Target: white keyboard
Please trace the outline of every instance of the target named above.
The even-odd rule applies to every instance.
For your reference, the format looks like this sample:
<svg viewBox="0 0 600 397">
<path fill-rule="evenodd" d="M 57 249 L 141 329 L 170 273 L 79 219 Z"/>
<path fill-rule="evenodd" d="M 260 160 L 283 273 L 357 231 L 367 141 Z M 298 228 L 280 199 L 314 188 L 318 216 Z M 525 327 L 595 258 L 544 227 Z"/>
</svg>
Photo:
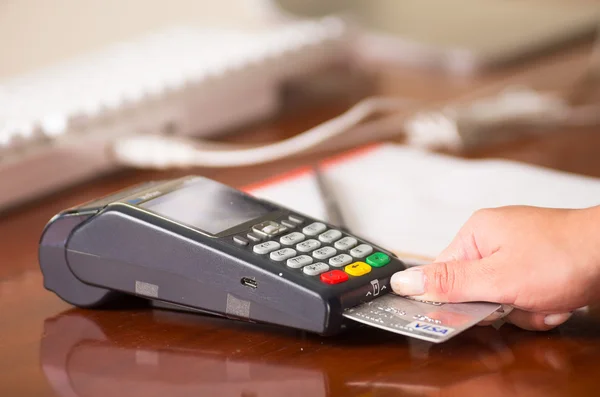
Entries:
<svg viewBox="0 0 600 397">
<path fill-rule="evenodd" d="M 107 147 L 117 137 L 139 133 L 169 133 L 205 136 L 271 115 L 278 107 L 278 88 L 282 82 L 299 75 L 309 73 L 338 60 L 344 55 L 343 39 L 346 30 L 338 19 L 324 19 L 319 21 L 299 22 L 263 32 L 256 33 L 178 28 L 157 33 L 129 42 L 120 43 L 102 51 L 70 60 L 50 68 L 0 83 L 0 210 L 115 168 L 107 152 Z"/>
</svg>

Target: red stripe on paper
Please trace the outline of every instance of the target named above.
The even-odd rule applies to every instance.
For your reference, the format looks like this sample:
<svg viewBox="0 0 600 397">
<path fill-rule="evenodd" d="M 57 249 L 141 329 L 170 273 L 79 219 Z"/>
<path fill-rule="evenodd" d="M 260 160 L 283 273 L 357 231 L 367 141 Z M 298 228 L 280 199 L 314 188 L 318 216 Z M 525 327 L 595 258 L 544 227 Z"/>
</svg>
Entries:
<svg viewBox="0 0 600 397">
<path fill-rule="evenodd" d="M 254 191 L 302 177 L 308 174 L 312 173 L 312 167 L 308 166 L 305 166 L 283 173 L 249 185 L 242 188 L 241 190 L 250 193 Z M 357 148 L 331 157 L 320 162 L 320 164 L 323 168 L 327 168 L 344 163 L 345 162 L 371 153 L 383 145 L 380 143 L 375 143 Z"/>
</svg>

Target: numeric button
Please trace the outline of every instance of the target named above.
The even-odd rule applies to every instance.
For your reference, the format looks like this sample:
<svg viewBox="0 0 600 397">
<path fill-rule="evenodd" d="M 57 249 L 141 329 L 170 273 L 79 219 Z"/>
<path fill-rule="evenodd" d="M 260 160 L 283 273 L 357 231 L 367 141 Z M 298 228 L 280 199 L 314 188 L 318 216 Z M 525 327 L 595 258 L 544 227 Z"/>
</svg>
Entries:
<svg viewBox="0 0 600 397">
<path fill-rule="evenodd" d="M 284 248 L 279 250 L 271 252 L 270 254 L 270 258 L 275 261 L 282 261 L 293 257 L 296 255 L 296 251 L 290 248 Z"/>
<path fill-rule="evenodd" d="M 301 255 L 296 257 L 288 259 L 287 262 L 287 266 L 291 268 L 295 268 L 295 269 L 304 267 L 304 266 L 312 264 L 313 260 L 311 256 L 305 255 Z"/>
<path fill-rule="evenodd" d="M 361 244 L 350 251 L 350 255 L 351 255 L 356 258 L 363 258 L 373 252 L 373 247 L 369 245 L 365 244 Z"/>
<path fill-rule="evenodd" d="M 321 260 L 329 258 L 335 255 L 336 255 L 337 251 L 332 247 L 324 247 L 317 250 L 313 251 L 313 257 L 318 260 Z"/>
<path fill-rule="evenodd" d="M 354 259 L 349 255 L 345 254 L 341 254 L 336 256 L 329 259 L 329 264 L 334 267 L 341 267 L 351 263 Z"/>
<path fill-rule="evenodd" d="M 301 252 L 309 252 L 319 248 L 322 245 L 319 241 L 314 239 L 310 239 L 302 242 L 296 245 L 296 249 Z"/>
<path fill-rule="evenodd" d="M 337 240 L 341 238 L 342 234 L 339 230 L 331 229 L 319 235 L 319 240 L 324 243 L 332 243 Z"/>
<path fill-rule="evenodd" d="M 315 222 L 303 228 L 302 231 L 305 235 L 311 236 L 315 236 L 323 232 L 327 229 L 326 225 L 320 222 Z"/>
<path fill-rule="evenodd" d="M 347 236 L 336 242 L 335 241 L 334 247 L 339 250 L 349 250 L 356 246 L 358 242 L 355 238 Z"/>
<path fill-rule="evenodd" d="M 299 232 L 293 232 L 291 233 L 281 237 L 280 239 L 280 243 L 284 245 L 293 245 L 297 243 L 302 242 L 305 238 L 304 234 L 303 234 Z"/>
<path fill-rule="evenodd" d="M 304 267 L 303 270 L 304 274 L 308 275 L 309 276 L 315 276 L 325 272 L 329 270 L 329 266 L 327 264 L 320 262 L 313 264 Z"/>
<path fill-rule="evenodd" d="M 280 248 L 280 244 L 274 241 L 269 241 L 259 244 L 255 245 L 253 248 L 253 252 L 257 253 L 258 254 L 266 254 L 276 250 Z"/>
</svg>

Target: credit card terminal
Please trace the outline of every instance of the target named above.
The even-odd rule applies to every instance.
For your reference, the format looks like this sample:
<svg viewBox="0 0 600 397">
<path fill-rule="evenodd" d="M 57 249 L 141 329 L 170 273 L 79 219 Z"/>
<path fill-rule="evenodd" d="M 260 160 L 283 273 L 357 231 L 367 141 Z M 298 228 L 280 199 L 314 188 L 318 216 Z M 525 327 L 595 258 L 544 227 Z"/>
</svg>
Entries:
<svg viewBox="0 0 600 397">
<path fill-rule="evenodd" d="M 39 257 L 45 287 L 76 307 L 96 308 L 127 296 L 138 296 L 159 303 L 250 321 L 282 325 L 325 335 L 338 334 L 344 327 L 343 311 L 388 293 L 392 274 L 405 268 L 404 264 L 391 253 L 361 238 L 341 231 L 326 223 L 203 177 L 189 176 L 179 179 L 142 184 L 59 213 L 47 225 L 40 240 Z"/>
</svg>

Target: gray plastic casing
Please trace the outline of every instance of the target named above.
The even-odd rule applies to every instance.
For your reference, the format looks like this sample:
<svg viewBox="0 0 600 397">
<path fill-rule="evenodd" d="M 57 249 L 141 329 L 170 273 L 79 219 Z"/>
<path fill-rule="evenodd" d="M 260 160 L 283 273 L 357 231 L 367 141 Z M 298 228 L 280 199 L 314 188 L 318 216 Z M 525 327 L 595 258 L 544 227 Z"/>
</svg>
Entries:
<svg viewBox="0 0 600 397">
<path fill-rule="evenodd" d="M 375 277 L 383 288 L 388 287 L 391 275 L 405 266 L 395 258 L 386 267 L 373 270 L 369 278 L 353 278 L 342 284 L 328 285 L 304 275 L 301 271 L 286 269 L 284 264 L 274 262 L 234 244 L 230 236 L 212 238 L 174 222 L 149 213 L 120 199 L 137 191 L 146 192 L 142 187 L 131 189 L 98 202 L 65 211 L 53 218 L 44 230 L 40 243 L 39 258 L 46 288 L 54 292 L 64 300 L 79 307 L 98 308 L 115 301 L 133 297 L 140 297 L 171 308 L 177 307 L 193 311 L 201 311 L 243 320 L 281 325 L 325 335 L 336 334 L 345 327 L 343 310 L 374 298 L 370 281 Z M 287 216 L 294 213 L 281 207 L 268 216 Z M 241 282 L 242 278 L 256 280 L 257 288 L 251 288 Z"/>
</svg>

